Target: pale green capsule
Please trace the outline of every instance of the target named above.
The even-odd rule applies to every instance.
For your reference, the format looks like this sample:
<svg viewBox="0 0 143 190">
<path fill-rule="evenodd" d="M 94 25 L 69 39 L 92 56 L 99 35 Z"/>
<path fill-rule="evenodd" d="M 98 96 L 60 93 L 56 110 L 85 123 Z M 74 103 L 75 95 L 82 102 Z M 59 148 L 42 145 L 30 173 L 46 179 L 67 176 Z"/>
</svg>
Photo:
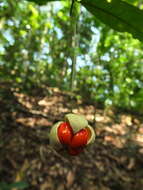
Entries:
<svg viewBox="0 0 143 190">
<path fill-rule="evenodd" d="M 91 135 L 87 143 L 87 145 L 93 144 L 95 140 L 95 138 L 96 136 L 94 131 L 93 128 L 89 125 L 85 128 L 89 129 L 89 130 L 91 134 L 89 135 Z"/>
<path fill-rule="evenodd" d="M 74 134 L 81 130 L 82 129 L 88 128 L 87 129 L 89 130 L 90 134 L 90 136 L 87 142 L 87 146 L 93 143 L 94 143 L 95 139 L 95 135 L 96 136 L 93 128 L 90 125 L 89 126 L 87 121 L 83 115 L 75 114 L 67 114 L 65 117 L 66 122 L 68 122 L 72 128 L 74 133 Z M 58 136 L 58 128 L 63 121 L 59 121 L 61 122 L 58 122 L 52 126 L 51 130 L 49 135 L 50 145 L 57 149 L 63 148 L 62 147 L 63 145 L 61 143 Z"/>
<path fill-rule="evenodd" d="M 63 124 L 63 121 L 59 121 L 61 122 L 58 122 L 52 126 L 51 130 L 49 135 L 50 145 L 55 147 L 58 148 L 62 147 L 62 143 L 61 145 L 58 135 L 58 127 L 59 127 L 62 122 Z"/>
<path fill-rule="evenodd" d="M 70 113 L 70 114 L 65 115 L 65 121 L 69 123 L 72 128 L 74 133 L 75 133 L 88 126 L 88 122 L 87 121 L 83 115 Z"/>
</svg>

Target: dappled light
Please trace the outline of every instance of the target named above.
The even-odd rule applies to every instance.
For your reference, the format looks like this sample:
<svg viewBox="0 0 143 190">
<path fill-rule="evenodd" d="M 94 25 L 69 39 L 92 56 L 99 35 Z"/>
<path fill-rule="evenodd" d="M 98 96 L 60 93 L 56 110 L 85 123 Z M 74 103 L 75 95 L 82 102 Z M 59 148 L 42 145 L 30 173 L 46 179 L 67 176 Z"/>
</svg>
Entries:
<svg viewBox="0 0 143 190">
<path fill-rule="evenodd" d="M 108 3 L 111 3 L 113 1 L 111 0 L 107 0 Z"/>
<path fill-rule="evenodd" d="M 0 3 L 0 122 L 0 190 L 126 190 L 143 190 L 143 184 L 143 71 L 143 21 L 143 13 L 141 9 L 143 5 L 143 0 L 84 0 L 78 1 L 34 0 L 6 0 Z"/>
</svg>

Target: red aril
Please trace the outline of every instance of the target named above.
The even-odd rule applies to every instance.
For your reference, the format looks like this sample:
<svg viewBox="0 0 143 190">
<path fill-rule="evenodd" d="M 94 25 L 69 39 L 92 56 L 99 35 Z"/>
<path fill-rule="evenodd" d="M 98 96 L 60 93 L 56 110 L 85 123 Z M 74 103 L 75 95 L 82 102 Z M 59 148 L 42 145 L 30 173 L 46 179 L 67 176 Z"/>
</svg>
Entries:
<svg viewBox="0 0 143 190">
<path fill-rule="evenodd" d="M 86 145 L 89 138 L 90 134 L 89 130 L 85 128 L 86 129 L 83 129 L 76 133 L 73 137 L 71 141 L 70 145 L 72 148 L 83 147 Z"/>
<path fill-rule="evenodd" d="M 58 136 L 61 143 L 65 145 L 70 145 L 73 135 L 73 131 L 70 125 L 68 124 L 70 123 L 64 122 L 63 123 L 62 122 L 58 128 Z"/>
</svg>

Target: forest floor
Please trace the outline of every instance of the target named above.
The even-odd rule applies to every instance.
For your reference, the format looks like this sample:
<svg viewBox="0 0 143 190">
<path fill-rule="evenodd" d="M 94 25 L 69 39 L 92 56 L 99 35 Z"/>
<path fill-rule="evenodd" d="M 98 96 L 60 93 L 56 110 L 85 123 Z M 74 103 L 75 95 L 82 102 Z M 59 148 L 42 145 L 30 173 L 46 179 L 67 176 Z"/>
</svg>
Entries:
<svg viewBox="0 0 143 190">
<path fill-rule="evenodd" d="M 62 92 L 55 88 L 49 88 L 47 95 L 42 95 L 41 91 L 34 93 L 37 95 L 28 95 L 7 89 L 0 97 L 0 182 L 12 183 L 13 182 L 24 181 L 28 182 L 28 186 L 25 190 L 65 190 L 69 189 L 74 190 L 143 190 L 143 117 L 139 117 L 126 113 L 121 113 L 114 110 L 107 110 L 99 109 L 92 105 L 86 105 L 80 101 L 70 97 L 70 95 Z M 63 119 L 65 114 L 70 112 L 84 114 L 85 116 L 93 127 L 96 133 L 96 140 L 94 144 L 78 156 L 67 156 L 53 150 L 49 145 L 48 134 L 52 125 L 56 122 Z M 18 188 L 12 188 L 12 190 L 18 190 Z"/>
</svg>

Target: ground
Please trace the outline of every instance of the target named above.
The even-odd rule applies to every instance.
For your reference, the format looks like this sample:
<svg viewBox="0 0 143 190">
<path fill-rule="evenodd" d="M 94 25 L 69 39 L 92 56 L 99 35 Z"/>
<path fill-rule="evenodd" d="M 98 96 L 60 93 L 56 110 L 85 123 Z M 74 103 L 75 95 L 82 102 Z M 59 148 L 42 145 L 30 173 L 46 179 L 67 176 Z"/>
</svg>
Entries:
<svg viewBox="0 0 143 190">
<path fill-rule="evenodd" d="M 126 189 L 135 190 L 143 189 L 143 120 L 141 116 L 133 115 L 126 113 L 122 113 L 114 109 L 100 109 L 94 105 L 88 105 L 68 94 L 56 88 L 48 88 L 45 94 L 42 91 L 36 92 L 31 95 L 27 95 L 26 93 L 20 93 L 18 90 L 9 88 L 1 88 L 0 105 L 0 182 L 11 183 L 21 181 L 25 181 L 29 184 L 26 190 L 65 190 L 69 189 L 74 190 L 122 190 Z M 48 135 L 51 127 L 54 123 L 63 119 L 65 114 L 70 113 L 70 112 L 83 114 L 94 128 L 96 135 L 95 143 L 78 156 L 69 156 L 62 152 L 57 152 L 49 146 L 49 142 Z M 18 190 L 18 188 L 12 188 L 12 190 Z"/>
</svg>

